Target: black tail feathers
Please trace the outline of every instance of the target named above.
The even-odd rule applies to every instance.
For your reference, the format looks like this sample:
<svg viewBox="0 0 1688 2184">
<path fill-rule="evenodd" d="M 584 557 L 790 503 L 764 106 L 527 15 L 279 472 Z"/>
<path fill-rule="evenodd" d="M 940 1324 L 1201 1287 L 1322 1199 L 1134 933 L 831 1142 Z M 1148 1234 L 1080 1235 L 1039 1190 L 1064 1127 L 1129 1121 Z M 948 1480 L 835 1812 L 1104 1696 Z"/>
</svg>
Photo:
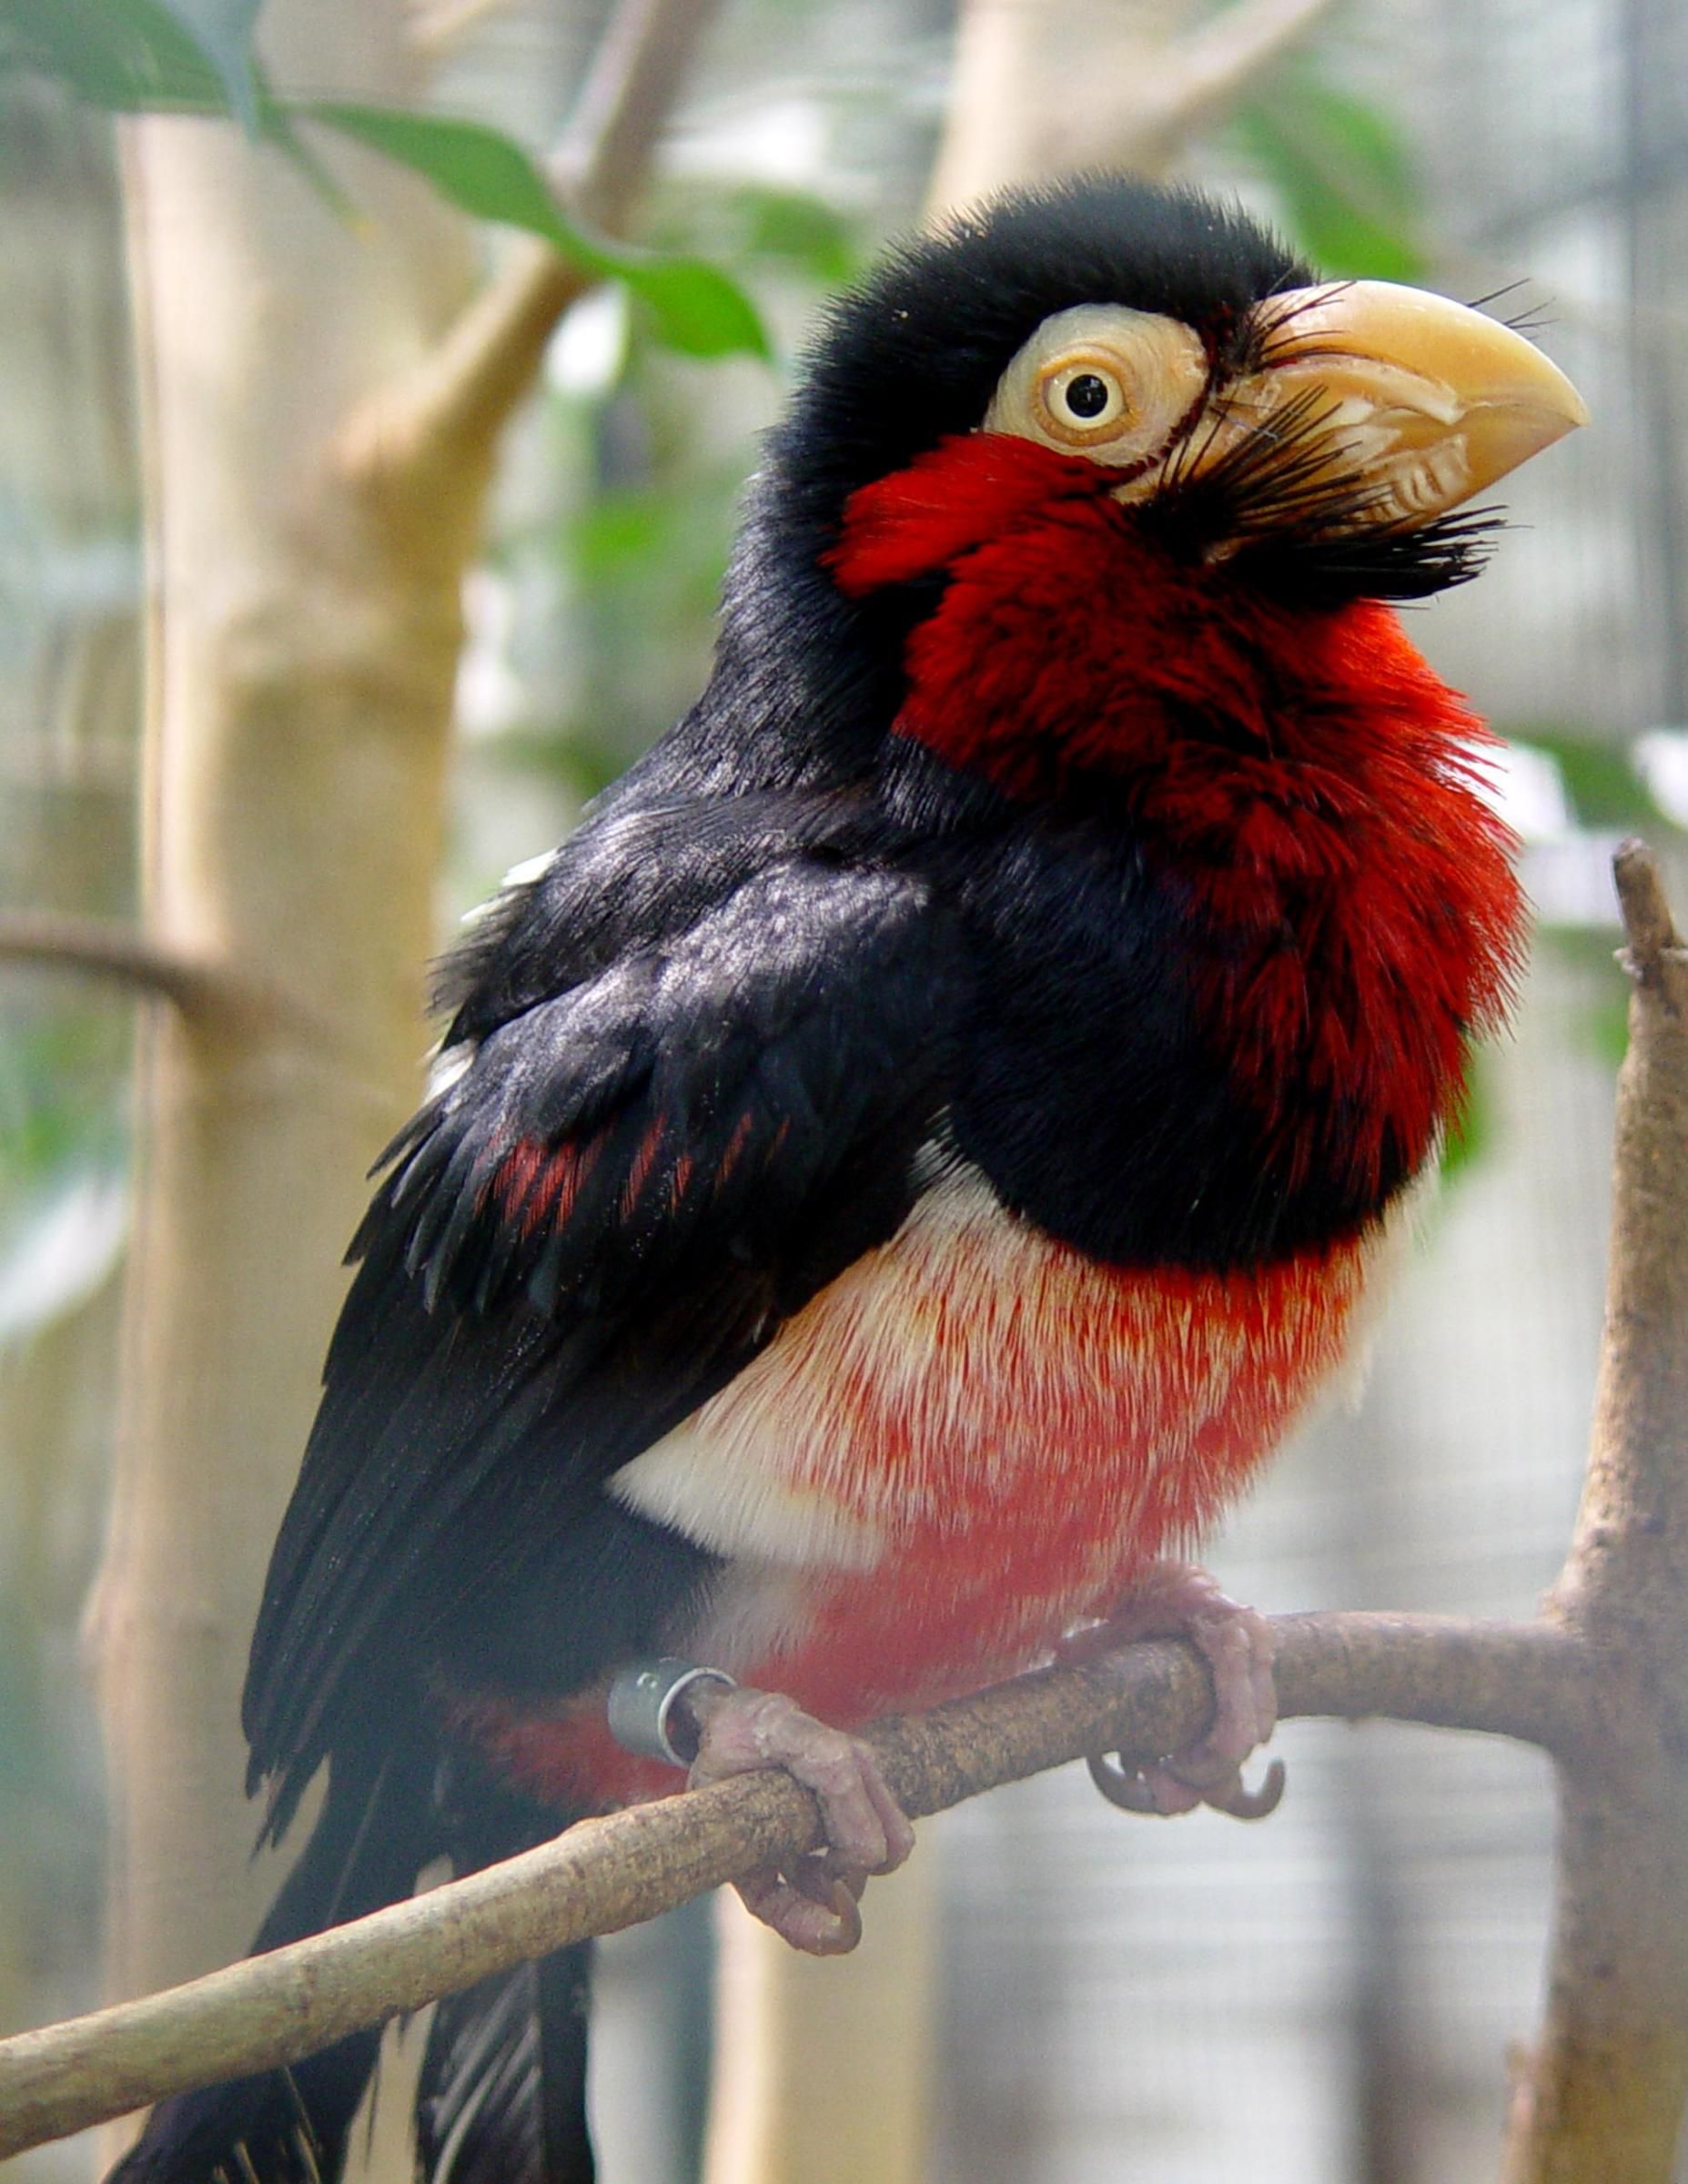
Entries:
<svg viewBox="0 0 1688 2184">
<path fill-rule="evenodd" d="M 422 2184 L 591 2184 L 596 2172 L 586 2122 L 587 2021 L 591 1945 L 584 1943 L 485 1982 L 438 2005 L 424 2059 L 418 2098 L 418 2175 Z"/>
<path fill-rule="evenodd" d="M 593 2184 L 595 2171 L 586 2118 L 587 2022 L 591 1959 L 590 1942 L 492 1977 L 437 2005 L 420 2073 L 417 2100 L 418 2184 Z M 541 1842 L 558 1831 L 560 1815 L 519 1795 L 460 1751 L 441 1774 L 441 1798 L 456 1870 L 465 1873 Z"/>
<path fill-rule="evenodd" d="M 333 2184 L 342 2169 L 349 2128 L 376 2063 L 381 2032 L 372 2027 L 293 2065 L 170 2098 L 156 2108 L 140 2139 L 112 2173 L 106 2184 Z M 406 1751 L 390 1753 L 371 1768 L 335 1759 L 321 1816 L 253 1944 L 257 1955 L 409 1896 L 419 1872 L 441 1847 L 432 1837 L 434 1756 L 424 1738 Z"/>
<path fill-rule="evenodd" d="M 592 2184 L 594 2168 L 584 2113 L 591 1950 L 588 1943 L 484 1982 L 438 2005 L 425 2052 L 417 2102 L 419 2184 Z M 336 1755 L 321 1817 L 254 1943 L 255 1955 L 408 1896 L 421 1868 L 444 1852 L 460 1874 L 518 1852 L 556 1832 L 561 1819 L 510 1793 L 460 1754 L 445 1764 L 432 1739 L 420 1734 L 395 1740 L 379 1764 Z M 370 2027 L 291 2066 L 172 2098 L 157 2107 L 141 2138 L 106 2184 L 339 2184 L 352 2123 L 377 2062 L 381 2033 Z"/>
<path fill-rule="evenodd" d="M 360 2033 L 288 2068 L 245 2078 L 167 2100 L 157 2107 L 140 2140 L 107 2179 L 107 2184 L 331 2184 L 342 2169 L 351 2124 L 378 2058 L 379 2032 Z"/>
</svg>

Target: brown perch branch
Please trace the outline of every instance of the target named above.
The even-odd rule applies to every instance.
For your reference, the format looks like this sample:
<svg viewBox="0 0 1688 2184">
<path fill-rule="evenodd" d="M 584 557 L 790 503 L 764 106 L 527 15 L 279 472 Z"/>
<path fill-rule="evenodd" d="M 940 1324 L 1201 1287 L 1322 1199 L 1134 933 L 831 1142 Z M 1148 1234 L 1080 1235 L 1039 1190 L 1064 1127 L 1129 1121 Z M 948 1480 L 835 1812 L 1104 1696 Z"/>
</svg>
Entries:
<svg viewBox="0 0 1688 2184">
<path fill-rule="evenodd" d="M 348 2033 L 569 1943 L 645 1920 L 761 1864 L 795 1857 L 820 1839 L 811 1797 L 783 1774 L 758 1774 L 581 1825 L 533 1851 L 385 1910 L 165 1992 L 0 2042 L 0 2159 L 172 2093 L 295 2059 Z M 1499 1733 L 1564 1750 L 1587 1736 L 1592 1697 L 1582 1641 L 1552 1627 L 1358 1613 L 1281 1617 L 1278 1684 L 1284 1714 L 1381 1715 Z M 1105 1748 L 1140 1761 L 1183 1746 L 1199 1734 L 1212 1705 L 1207 1673 L 1188 1646 L 1156 1641 L 1076 1667 L 1043 1670 L 921 1715 L 881 1723 L 871 1732 L 895 1790 L 910 1813 L 922 1816 L 1000 1785 Z"/>
<path fill-rule="evenodd" d="M 1561 1844 L 1549 1999 L 1541 2038 L 1515 2079 L 1505 2184 L 1671 2184 L 1688 2093 L 1688 958 L 1652 856 L 1639 842 L 1621 847 L 1614 866 L 1629 945 L 1622 958 L 1632 979 L 1629 1050 L 1619 1082 L 1611 1260 L 1589 1470 L 1572 1551 L 1549 1607 L 1553 1619 L 1592 1650 L 1601 1697 L 1594 1734 L 1561 1754 Z"/>
</svg>

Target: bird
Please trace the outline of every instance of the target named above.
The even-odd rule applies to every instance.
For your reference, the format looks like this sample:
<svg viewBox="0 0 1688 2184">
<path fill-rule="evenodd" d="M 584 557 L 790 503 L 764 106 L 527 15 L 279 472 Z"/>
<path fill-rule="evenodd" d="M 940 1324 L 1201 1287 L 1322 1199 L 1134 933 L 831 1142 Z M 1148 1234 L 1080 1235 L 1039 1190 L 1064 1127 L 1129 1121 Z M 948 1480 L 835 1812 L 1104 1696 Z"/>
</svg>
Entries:
<svg viewBox="0 0 1688 2184">
<path fill-rule="evenodd" d="M 1398 612 L 1478 573 L 1498 522 L 1473 497 L 1587 419 L 1572 385 L 1521 331 L 1449 298 L 1380 281 L 1321 279 L 1254 217 L 1198 189 L 1098 173 L 994 197 L 895 248 L 826 313 L 746 497 L 703 694 L 537 871 L 507 885 L 442 970 L 443 1035 L 429 1096 L 383 1158 L 256 1626 L 242 1715 L 271 1841 L 326 1769 L 320 1814 L 253 1946 L 261 1951 L 402 1898 L 440 1859 L 460 1874 L 529 1847 L 580 1816 L 754 1767 L 784 1766 L 816 1793 L 827 1847 L 741 1886 L 749 1907 L 804 1949 L 849 1946 L 865 1878 L 903 1860 L 913 1835 L 858 1729 L 1104 1640 L 1182 1632 L 1212 1666 L 1217 1713 L 1202 1741 L 1120 1785 L 1146 1809 L 1258 1811 L 1240 1764 L 1272 1727 L 1269 1625 L 1183 1557 L 1354 1355 L 1407 1211 L 1461 1108 L 1473 1042 L 1504 1022 L 1525 947 L 1515 844 L 1492 795 L 1491 734 L 1407 639 Z M 419 2173 L 430 2184 L 588 2184 L 586 1944 L 444 1999 L 430 2029 L 415 2106 Z M 292 2066 L 165 2101 L 115 2174 L 120 2184 L 332 2184 L 377 2057 L 372 2029 Z"/>
</svg>

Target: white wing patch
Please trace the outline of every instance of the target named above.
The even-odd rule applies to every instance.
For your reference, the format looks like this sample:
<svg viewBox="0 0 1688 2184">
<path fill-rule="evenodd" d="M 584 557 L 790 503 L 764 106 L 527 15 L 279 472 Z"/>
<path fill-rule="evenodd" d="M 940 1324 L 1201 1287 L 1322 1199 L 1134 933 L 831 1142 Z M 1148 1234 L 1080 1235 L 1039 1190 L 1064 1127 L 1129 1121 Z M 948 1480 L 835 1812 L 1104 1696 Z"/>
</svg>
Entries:
<svg viewBox="0 0 1688 2184">
<path fill-rule="evenodd" d="M 797 1568 L 863 1571 L 874 1567 L 884 1546 L 878 1528 L 851 1514 L 820 1487 L 796 1484 L 783 1477 L 763 1421 L 753 1414 L 712 1431 L 704 1422 L 708 1405 L 611 1477 L 607 1491 L 636 1512 L 681 1532 L 714 1553 Z"/>
</svg>

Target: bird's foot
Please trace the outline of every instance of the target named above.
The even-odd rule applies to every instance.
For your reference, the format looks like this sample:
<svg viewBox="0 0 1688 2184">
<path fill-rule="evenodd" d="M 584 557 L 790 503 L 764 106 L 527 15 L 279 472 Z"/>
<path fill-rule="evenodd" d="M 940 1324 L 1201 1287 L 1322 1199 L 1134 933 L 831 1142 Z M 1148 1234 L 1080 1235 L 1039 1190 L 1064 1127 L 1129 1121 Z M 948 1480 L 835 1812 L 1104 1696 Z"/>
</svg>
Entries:
<svg viewBox="0 0 1688 2184">
<path fill-rule="evenodd" d="M 1126 1810 L 1167 1815 L 1184 1813 L 1204 1804 L 1239 1819 L 1265 1818 L 1282 1797 L 1286 1774 L 1281 1761 L 1273 1761 L 1258 1790 L 1249 1791 L 1242 1782 L 1241 1766 L 1252 1751 L 1270 1736 L 1277 1722 L 1273 1628 L 1265 1615 L 1226 1596 L 1213 1577 L 1194 1564 L 1160 1560 L 1147 1566 L 1106 1620 L 1075 1633 L 1064 1643 L 1059 1658 L 1068 1662 L 1087 1660 L 1136 1639 L 1167 1636 L 1185 1638 L 1194 1644 L 1208 1665 L 1215 1691 L 1215 1714 L 1204 1736 L 1188 1749 L 1153 1764 L 1128 1769 L 1107 1754 L 1092 1756 L 1089 1771 L 1105 1796 Z"/>
<path fill-rule="evenodd" d="M 793 1946 L 818 1956 L 846 1953 L 861 1939 L 860 1899 L 869 1876 L 895 1871 L 914 1848 L 914 1830 L 884 1781 L 878 1761 L 865 1743 L 816 1720 L 782 1694 L 703 1684 L 686 1693 L 683 1703 L 699 1737 L 688 1778 L 691 1787 L 770 1767 L 783 1767 L 817 1798 L 827 1839 L 825 1847 L 785 1868 L 762 1867 L 735 1884 L 745 1907 Z"/>
</svg>

